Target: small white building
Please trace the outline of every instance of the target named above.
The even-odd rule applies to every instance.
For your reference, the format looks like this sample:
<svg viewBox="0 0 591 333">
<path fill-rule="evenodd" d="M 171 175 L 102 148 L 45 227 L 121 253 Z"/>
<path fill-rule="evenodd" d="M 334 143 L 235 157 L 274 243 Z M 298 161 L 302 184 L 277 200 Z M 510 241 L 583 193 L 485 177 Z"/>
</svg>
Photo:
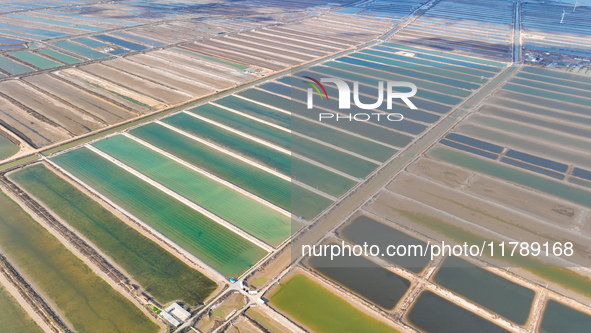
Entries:
<svg viewBox="0 0 591 333">
<path fill-rule="evenodd" d="M 164 310 L 160 315 L 162 317 L 171 324 L 177 327 L 185 321 L 191 317 L 191 314 L 180 306 L 178 303 L 174 303 Z"/>
<path fill-rule="evenodd" d="M 163 311 L 163 312 L 160 313 L 160 316 L 166 320 L 168 322 L 174 326 L 177 327 L 181 324 L 181 322 L 168 313 Z"/>
</svg>

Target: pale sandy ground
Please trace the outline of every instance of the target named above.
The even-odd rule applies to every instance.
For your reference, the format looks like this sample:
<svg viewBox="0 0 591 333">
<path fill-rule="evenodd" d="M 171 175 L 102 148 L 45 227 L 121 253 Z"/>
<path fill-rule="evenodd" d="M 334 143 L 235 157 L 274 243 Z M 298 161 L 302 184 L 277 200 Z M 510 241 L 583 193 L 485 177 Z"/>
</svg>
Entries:
<svg viewBox="0 0 591 333">
<path fill-rule="evenodd" d="M 591 239 L 578 231 L 558 225 L 552 218 L 545 219 L 533 218 L 529 214 L 486 200 L 481 199 L 465 193 L 445 187 L 431 181 L 425 180 L 413 175 L 405 173 L 400 175 L 387 188 L 395 192 L 460 218 L 473 224 L 507 235 L 516 240 L 543 242 L 548 241 L 572 242 L 576 247 L 575 255 L 567 259 L 570 261 L 579 263 L 586 267 L 590 266 L 589 261 L 590 255 L 587 245 Z M 383 198 L 384 202 L 391 199 Z"/>
<path fill-rule="evenodd" d="M 503 226 L 499 223 L 502 230 L 497 230 L 503 233 L 497 232 L 488 226 L 486 228 L 480 225 L 458 217 L 446 211 L 432 207 L 416 200 L 395 193 L 389 192 L 382 194 L 372 203 L 366 207 L 369 211 L 390 220 L 418 231 L 421 233 L 431 235 L 437 239 L 449 239 L 446 236 L 433 231 L 430 229 L 418 224 L 394 211 L 396 209 L 414 212 L 437 220 L 449 225 L 456 226 L 490 240 L 500 241 L 507 240 L 507 235 L 511 235 L 511 238 L 517 238 L 522 237 L 528 233 L 521 231 L 518 235 L 504 232 L 512 230 L 507 226 Z M 506 266 L 506 262 L 505 264 L 500 266 Z M 488 220 L 495 221 L 489 218 Z"/>
<path fill-rule="evenodd" d="M 461 188 L 471 176 L 470 172 L 458 167 L 451 165 L 432 159 L 428 159 L 420 158 L 417 162 L 413 163 L 406 167 L 406 170 L 413 173 L 418 174 L 437 181 L 452 188 Z"/>
<path fill-rule="evenodd" d="M 55 73 L 67 79 L 70 77 L 78 77 L 98 85 L 106 89 L 114 91 L 122 95 L 132 98 L 157 110 L 165 107 L 164 103 L 148 96 L 135 91 L 115 83 L 110 82 L 103 78 L 77 68 L 69 68 Z"/>
<path fill-rule="evenodd" d="M 590 227 L 586 222 L 591 221 L 590 209 L 563 199 L 538 192 L 532 189 L 499 180 L 489 176 L 469 171 L 447 163 L 428 159 L 422 159 L 406 168 L 412 173 L 429 179 L 440 184 L 455 188 L 485 200 L 495 202 L 509 208 L 535 216 L 545 221 L 559 225 L 564 228 L 583 232 L 587 235 L 591 235 L 591 230 L 587 231 Z M 432 164 L 437 170 L 429 169 Z M 456 179 L 455 175 L 463 175 Z"/>
<path fill-rule="evenodd" d="M 143 114 L 151 112 L 147 107 L 148 103 L 143 103 L 147 106 L 140 106 L 140 105 L 113 94 L 105 89 L 111 86 L 115 87 L 115 85 L 97 78 L 78 70 L 72 68 L 68 69 L 60 70 L 51 73 L 50 75 L 77 88 L 82 89 L 108 101 L 114 101 L 137 116 Z M 151 102 L 158 103 L 154 100 L 150 99 Z"/>
<path fill-rule="evenodd" d="M 81 113 L 46 94 L 42 93 L 23 81 L 13 80 L 0 82 L 0 87 L 3 93 L 62 127 L 73 135 L 78 136 L 101 128 L 105 125 L 95 119 L 85 114 Z"/>
<path fill-rule="evenodd" d="M 191 95 L 182 92 L 178 90 L 174 90 L 163 85 L 152 82 L 134 75 L 125 73 L 101 63 L 95 63 L 79 67 L 77 68 L 86 73 L 103 79 L 110 82 L 115 83 L 119 86 L 150 97 L 159 101 L 169 106 L 185 102 L 191 99 Z"/>
<path fill-rule="evenodd" d="M 3 121 L 9 126 L 22 133 L 23 139 L 6 127 L 1 127 L 8 133 L 22 142 L 25 138 L 31 141 L 31 145 L 40 146 L 46 145 L 58 141 L 65 140 L 72 137 L 70 133 L 62 127 L 40 121 L 38 115 L 31 114 L 20 105 L 6 98 L 0 96 L 0 104 L 2 104 Z M 31 149 L 35 148 L 24 142 L 24 145 Z"/>
<path fill-rule="evenodd" d="M 156 67 L 156 68 L 139 64 L 129 59 L 119 58 L 102 63 L 105 65 L 114 69 L 126 72 L 131 75 L 146 79 L 153 82 L 157 82 L 164 86 L 174 90 L 178 90 L 191 96 L 198 95 L 204 95 L 212 92 L 216 89 L 214 89 L 197 81 L 177 75 L 171 76 L 169 72 L 163 71 Z"/>
<path fill-rule="evenodd" d="M 257 270 L 247 277 L 247 284 L 251 285 L 256 288 L 260 288 L 267 284 L 273 277 L 277 276 L 284 270 L 292 263 L 292 258 L 288 255 L 281 255 L 275 254 L 273 259 L 267 264 L 261 268 L 257 269 Z M 290 251 L 289 246 L 283 251 Z"/>
<path fill-rule="evenodd" d="M 282 316 L 281 317 L 269 315 L 268 311 L 274 311 L 267 306 L 265 306 L 258 304 L 252 304 L 249 308 L 244 315 L 250 320 L 264 327 L 272 333 L 288 333 L 298 330 L 296 329 L 289 329 L 286 327 L 296 326 L 286 318 Z M 250 314 L 249 311 L 253 311 L 269 320 L 270 324 L 274 326 L 277 330 L 272 330 L 270 328 L 256 320 L 255 316 Z"/>
<path fill-rule="evenodd" d="M 244 316 L 240 316 L 232 325 L 232 326 L 225 330 L 224 333 L 265 333 L 248 319 Z"/>
<path fill-rule="evenodd" d="M 208 313 L 204 313 L 198 321 L 193 326 L 203 332 L 207 332 L 211 331 L 218 321 L 224 322 L 237 312 L 241 310 L 246 304 L 248 300 L 243 294 L 237 291 L 232 291 L 224 296 L 224 298 L 211 305 L 208 311 L 216 312 L 217 311 L 221 311 L 224 317 L 220 318 L 215 316 L 209 317 Z M 219 325 L 216 329 L 220 329 Z"/>
<path fill-rule="evenodd" d="M 582 237 L 588 237 L 590 227 L 591 215 L 588 208 L 573 203 L 535 190 L 506 182 L 440 161 L 422 158 L 416 163 L 409 166 L 407 170 L 427 177 L 439 183 L 445 183 L 445 177 L 441 177 L 442 173 L 449 174 L 463 175 L 458 182 L 454 182 L 462 191 L 504 206 L 512 211 L 516 210 L 535 217 L 537 221 L 545 221 L 557 226 L 568 241 Z M 591 299 L 577 294 L 558 285 L 549 285 L 555 290 L 588 304 Z M 514 268 L 524 276 L 543 285 L 548 283 L 523 269 Z M 589 276 L 588 269 L 580 268 L 573 268 L 580 274 Z M 436 165 L 439 170 L 434 176 L 428 165 Z M 585 252 L 589 248 L 584 241 L 581 246 Z M 588 256 L 584 262 L 583 267 L 589 267 Z M 473 176 L 465 176 L 466 172 Z"/>
<path fill-rule="evenodd" d="M 132 113 L 113 103 L 106 99 L 95 96 L 70 84 L 65 82 L 57 77 L 49 74 L 42 74 L 28 77 L 23 80 L 36 88 L 36 90 L 41 90 L 46 94 L 58 100 L 63 100 L 64 104 L 69 104 L 75 108 L 78 112 L 85 113 L 100 122 L 106 125 L 123 121 L 134 115 Z"/>
</svg>

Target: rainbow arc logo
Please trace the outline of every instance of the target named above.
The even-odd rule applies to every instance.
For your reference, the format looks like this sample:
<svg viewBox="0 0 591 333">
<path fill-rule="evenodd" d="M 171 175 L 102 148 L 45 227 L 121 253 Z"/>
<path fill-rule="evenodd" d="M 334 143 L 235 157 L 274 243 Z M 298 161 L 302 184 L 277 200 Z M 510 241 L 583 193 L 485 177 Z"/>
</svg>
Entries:
<svg viewBox="0 0 591 333">
<path fill-rule="evenodd" d="M 326 91 L 324 87 L 321 82 L 313 78 L 308 76 L 304 76 L 304 78 L 311 80 L 312 82 L 307 81 L 303 81 L 315 89 L 318 93 L 322 100 L 323 98 L 322 94 L 319 88 L 320 87 L 324 93 L 324 97 L 325 95 L 327 100 L 328 100 L 328 96 Z"/>
<path fill-rule="evenodd" d="M 338 78 L 321 78 L 317 80 L 309 76 L 302 76 L 311 81 L 302 81 L 313 87 L 307 89 L 307 109 L 313 109 L 313 90 L 317 91 L 321 99 L 328 99 L 328 95 L 322 83 L 331 83 L 335 85 L 338 91 L 338 108 L 341 110 L 351 108 L 351 96 L 355 106 L 361 109 L 367 110 L 378 109 L 386 99 L 387 107 L 388 111 L 392 109 L 392 99 L 400 99 L 411 109 L 415 110 L 418 108 L 408 99 L 417 93 L 417 88 L 415 84 L 409 82 L 393 81 L 378 81 L 376 102 L 372 103 L 364 103 L 360 101 L 359 94 L 360 90 L 358 81 L 353 81 L 353 90 L 351 95 L 351 89 L 349 85 L 345 80 Z M 402 93 L 401 90 L 410 90 Z M 384 90 L 387 93 L 384 99 Z M 320 89 L 324 92 L 324 97 L 323 95 Z"/>
</svg>

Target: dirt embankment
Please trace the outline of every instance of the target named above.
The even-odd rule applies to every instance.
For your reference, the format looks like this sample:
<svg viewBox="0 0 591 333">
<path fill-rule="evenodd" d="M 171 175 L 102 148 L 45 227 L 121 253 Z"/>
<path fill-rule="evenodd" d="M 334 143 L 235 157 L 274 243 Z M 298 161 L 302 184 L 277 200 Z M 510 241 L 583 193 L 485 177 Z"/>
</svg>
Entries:
<svg viewBox="0 0 591 333">
<path fill-rule="evenodd" d="M 8 261 L 4 256 L 0 254 L 0 272 L 12 285 L 18 292 L 21 297 L 28 303 L 35 312 L 53 332 L 63 333 L 62 332 L 68 333 L 72 332 L 59 317 L 30 285 Z"/>
<path fill-rule="evenodd" d="M 54 229 L 62 236 L 64 237 L 96 265 L 102 269 L 113 281 L 117 281 L 121 286 L 127 289 L 134 290 L 133 286 L 129 283 L 129 279 L 111 265 L 98 253 L 89 245 L 86 243 L 71 230 L 68 229 L 52 216 L 48 211 L 12 182 L 6 178 L 5 174 L 0 175 L 0 184 L 4 185 L 9 190 L 26 204 L 26 206 L 42 218 Z"/>
</svg>

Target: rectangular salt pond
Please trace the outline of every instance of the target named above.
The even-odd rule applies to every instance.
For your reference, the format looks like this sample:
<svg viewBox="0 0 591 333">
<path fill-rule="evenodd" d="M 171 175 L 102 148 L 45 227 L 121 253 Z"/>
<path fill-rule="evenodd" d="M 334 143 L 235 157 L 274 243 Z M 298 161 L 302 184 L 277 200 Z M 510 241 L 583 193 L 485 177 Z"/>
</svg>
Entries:
<svg viewBox="0 0 591 333">
<path fill-rule="evenodd" d="M 447 67 L 436 63 L 424 64 L 417 64 L 407 61 L 407 59 L 414 59 L 410 57 L 397 56 L 389 53 L 375 50 L 363 50 L 354 54 L 362 59 L 372 60 L 386 65 L 404 68 L 419 72 L 436 75 L 466 82 L 481 84 L 486 83 L 486 80 L 479 75 L 479 76 L 447 70 Z"/>
<path fill-rule="evenodd" d="M 341 255 L 335 257 L 331 260 L 330 256 L 313 256 L 308 259 L 307 264 L 315 270 L 330 279 L 377 305 L 386 309 L 392 309 L 399 301 L 410 286 L 410 282 L 404 278 L 399 276 L 363 257 Z"/>
<path fill-rule="evenodd" d="M 34 71 L 35 70 L 31 68 L 20 64 L 10 59 L 0 56 L 0 69 L 1 69 L 10 74 L 15 75 L 27 73 Z"/>
<path fill-rule="evenodd" d="M 68 50 L 81 55 L 89 59 L 98 59 L 108 57 L 108 55 L 102 53 L 83 46 L 78 45 L 71 42 L 65 41 L 59 41 L 52 44 L 58 47 Z"/>
<path fill-rule="evenodd" d="M 97 35 L 93 37 L 100 39 L 109 43 L 115 44 L 128 49 L 130 50 L 137 51 L 144 50 L 148 49 L 148 47 L 135 43 L 131 42 L 118 38 L 106 35 Z"/>
<path fill-rule="evenodd" d="M 226 276 L 239 276 L 264 256 L 267 252 L 221 225 L 213 221 L 168 195 L 86 148 L 80 148 L 55 157 L 53 161 L 120 206 L 183 248 Z"/>
<path fill-rule="evenodd" d="M 569 177 L 568 181 L 573 184 L 575 184 L 583 186 L 591 189 L 591 181 L 588 181 L 572 177 Z"/>
<path fill-rule="evenodd" d="M 465 56 L 458 55 L 439 51 L 433 51 L 425 49 L 398 44 L 392 43 L 383 43 L 383 45 L 389 46 L 396 48 L 405 50 L 416 51 L 420 53 L 441 56 L 446 58 L 460 60 L 478 64 L 482 64 L 488 66 L 492 66 L 501 68 L 506 66 L 506 64 L 498 62 Z M 496 68 L 495 68 L 495 70 L 501 70 Z"/>
<path fill-rule="evenodd" d="M 376 80 L 394 80 L 407 81 L 411 80 L 417 85 L 418 89 L 413 102 L 420 110 L 424 109 L 432 112 L 443 113 L 448 112 L 450 107 L 442 104 L 448 104 L 453 105 L 458 103 L 465 97 L 469 96 L 471 92 L 459 88 L 443 84 L 436 80 L 423 79 L 400 75 L 392 69 L 387 68 L 378 64 L 353 65 L 349 63 L 333 62 L 323 63 L 323 66 L 318 66 L 311 68 L 315 71 L 364 83 L 371 87 L 376 86 Z M 374 91 L 369 94 L 374 96 Z"/>
<path fill-rule="evenodd" d="M 88 333 L 121 332 L 159 332 L 159 327 L 129 300 L 117 291 L 89 267 L 46 229 L 29 215 L 14 201 L 0 191 L 0 242 L 3 254 L 7 255 L 11 262 L 39 292 L 43 294 L 72 325 L 75 331 Z"/>
<path fill-rule="evenodd" d="M 551 84 L 544 80 L 543 82 L 537 81 L 543 78 L 537 78 L 537 80 L 529 80 L 517 78 L 513 78 L 510 82 L 525 86 L 534 88 L 538 88 L 542 90 L 555 92 L 558 93 L 562 93 L 568 95 L 573 95 L 581 97 L 586 97 L 587 91 L 575 89 L 568 84 Z M 589 86 L 584 88 L 589 89 Z"/>
<path fill-rule="evenodd" d="M 117 135 L 94 143 L 93 146 L 97 148 L 145 175 L 151 179 L 179 194 L 234 225 L 269 244 L 275 246 L 290 236 L 292 230 L 298 230 L 296 225 L 292 226 L 290 217 L 282 214 L 256 201 L 249 197 L 211 179 L 131 139 L 121 135 Z"/>
<path fill-rule="evenodd" d="M 382 104 L 382 107 L 376 110 L 381 110 L 383 115 L 381 122 L 375 117 L 371 117 L 368 122 L 412 135 L 417 135 L 421 133 L 426 129 L 426 125 L 404 119 L 397 121 L 384 121 L 385 113 L 391 113 L 384 109 L 386 104 Z M 297 79 L 293 81 L 295 90 L 291 86 L 287 86 L 274 82 L 267 83 L 260 86 L 260 88 L 273 92 L 282 94 L 294 101 L 299 101 L 304 102 L 306 99 L 306 88 L 303 83 Z M 331 110 L 338 110 L 338 100 L 334 98 L 320 103 L 319 106 L 325 107 Z M 349 110 L 340 112 L 346 114 L 366 114 L 367 110 L 362 109 L 355 105 L 351 105 Z M 358 90 L 362 93 L 366 93 L 370 95 L 375 93 L 375 89 L 364 85 L 360 85 Z M 339 92 L 335 87 L 326 85 L 325 90 L 329 96 L 338 96 Z M 416 110 L 409 110 L 404 106 L 405 109 L 399 110 L 403 115 L 412 113 Z M 311 76 L 315 76 L 312 72 L 298 72 L 298 75 Z M 365 97 L 360 97 L 362 102 L 368 102 Z M 290 81 L 287 77 L 280 80 Z M 285 95 L 288 90 L 291 95 Z M 294 107 L 296 104 L 292 104 Z"/>
<path fill-rule="evenodd" d="M 0 44 L 23 44 L 27 42 L 23 40 L 19 40 L 5 37 L 0 36 Z"/>
<path fill-rule="evenodd" d="M 588 332 L 591 327 L 591 316 L 585 314 L 553 300 L 549 300 L 547 304 L 544 312 L 540 329 L 540 333 L 586 332 Z"/>
<path fill-rule="evenodd" d="M 437 103 L 418 96 L 413 99 L 413 103 L 417 106 L 417 110 L 409 111 L 404 103 L 394 100 L 393 109 L 401 108 L 408 110 L 403 113 L 405 119 L 410 119 L 419 121 L 425 123 L 435 123 L 439 118 L 439 116 L 425 111 L 440 113 L 446 113 L 452 108 L 446 105 Z M 277 80 L 286 84 L 291 84 L 292 80 L 298 80 L 299 76 L 309 73 L 311 77 L 316 77 L 319 73 L 344 78 L 348 80 L 361 82 L 368 81 L 366 85 L 360 85 L 359 90 L 361 93 L 365 93 L 371 96 L 375 93 L 375 88 L 369 86 L 375 83 L 375 80 L 353 73 L 349 73 L 342 71 L 335 71 L 335 68 L 320 66 L 315 66 L 313 72 L 298 72 L 298 77 L 284 77 Z M 418 94 L 424 97 L 437 95 L 435 93 L 421 90 L 425 85 L 422 81 L 419 86 L 419 90 Z M 391 113 L 387 108 L 387 103 L 384 103 L 375 110 Z M 415 124 L 415 129 L 405 131 L 411 133 L 417 131 Z M 336 92 L 330 96 L 336 96 Z M 364 97 L 362 97 L 362 101 L 365 102 Z M 324 88 L 330 89 L 329 86 Z M 423 128 L 419 132 L 425 129 Z M 354 69 L 346 68 L 352 70 Z"/>
<path fill-rule="evenodd" d="M 578 168 L 574 168 L 572 175 L 591 181 L 591 171 L 586 170 Z"/>
<path fill-rule="evenodd" d="M 476 266 L 456 257 L 448 257 L 444 262 L 435 275 L 434 280 L 438 284 L 457 293 L 478 304 L 483 306 L 520 325 L 524 325 L 528 317 L 535 293 L 534 291 L 526 288 L 503 278 L 482 268 Z"/>
<path fill-rule="evenodd" d="M 119 20 L 104 18 L 96 16 L 80 15 L 81 14 L 69 13 L 67 12 L 67 8 L 63 9 L 63 8 L 52 10 L 44 10 L 44 12 L 58 17 L 68 17 L 76 19 L 82 19 L 86 21 L 95 21 L 100 22 L 111 23 L 126 26 L 132 26 L 139 25 L 139 23 L 123 20 Z M 96 25 L 100 25 L 100 23 L 96 23 Z"/>
<path fill-rule="evenodd" d="M 523 72 L 533 73 L 535 74 L 545 76 L 543 77 L 557 78 L 570 81 L 579 82 L 585 84 L 591 84 L 591 80 L 585 76 L 567 73 L 568 72 L 560 72 L 552 70 L 546 70 L 535 67 L 526 66 L 522 68 Z"/>
<path fill-rule="evenodd" d="M 113 33 L 114 35 L 139 42 L 152 47 L 159 47 L 164 46 L 167 44 L 155 40 L 130 34 L 131 33 L 120 32 L 116 32 L 118 33 Z"/>
<path fill-rule="evenodd" d="M 352 65 L 369 68 L 374 68 L 406 76 L 410 78 L 414 78 L 446 84 L 461 89 L 478 89 L 479 85 L 477 84 L 436 76 L 429 74 L 397 67 L 391 67 L 386 65 L 382 65 L 369 61 L 370 60 L 375 61 L 377 57 L 365 56 L 367 57 L 354 56 L 356 54 L 352 54 L 353 56 L 347 56 L 336 59 L 337 61 Z"/>
<path fill-rule="evenodd" d="M 62 64 L 40 56 L 31 52 L 9 52 L 8 54 L 25 62 L 27 62 L 39 68 L 43 69 L 47 69 L 62 66 Z"/>
<path fill-rule="evenodd" d="M 105 47 L 109 45 L 90 38 L 79 38 L 77 39 L 73 39 L 72 41 L 79 43 L 94 49 L 94 48 Z"/>
<path fill-rule="evenodd" d="M 161 121 L 193 135 L 207 140 L 232 151 L 238 152 L 242 155 L 273 168 L 282 173 L 288 175 L 291 173 L 291 165 L 289 156 L 273 149 L 254 142 L 247 142 L 250 141 L 236 134 L 213 125 L 184 113 L 181 113 L 164 119 Z"/>
<path fill-rule="evenodd" d="M 233 96 L 229 96 L 215 101 L 216 104 L 228 107 L 246 114 L 283 127 L 304 135 L 324 141 L 328 143 L 370 158 L 383 162 L 390 158 L 397 151 L 392 148 L 387 147 L 334 129 L 329 127 L 323 126 L 314 121 L 298 118 L 271 108 Z"/>
<path fill-rule="evenodd" d="M 20 148 L 7 138 L 4 136 L 0 135 L 0 160 L 2 160 L 14 155 L 18 152 L 19 152 Z"/>
<path fill-rule="evenodd" d="M 12 30 L 0 28 L 0 32 L 5 35 L 8 35 L 12 37 L 20 37 L 29 40 L 40 41 L 38 40 L 46 39 L 42 36 L 41 36 L 34 34 L 19 32 L 14 31 Z"/>
<path fill-rule="evenodd" d="M 503 106 L 514 110 L 527 111 L 528 113 L 548 115 L 558 118 L 565 118 L 576 115 L 588 115 L 591 111 L 591 107 L 578 104 L 573 104 L 557 100 L 544 99 L 544 98 L 520 94 L 507 91 L 499 91 L 494 98 L 492 98 L 486 108 L 490 108 L 491 104 L 495 106 Z M 587 117 L 585 121 L 590 121 Z"/>
<path fill-rule="evenodd" d="M 544 98 L 557 100 L 581 105 L 589 105 L 591 99 L 564 94 L 551 92 L 539 89 L 531 88 L 509 83 L 503 86 L 503 90 L 506 90 L 514 92 L 522 93 L 527 95 L 531 95 Z"/>
<path fill-rule="evenodd" d="M 559 87 L 561 86 L 570 88 L 570 87 L 579 89 L 583 89 L 583 90 L 591 88 L 591 83 L 578 82 L 571 79 L 565 79 L 556 77 L 542 76 L 542 74 L 532 74 L 526 72 L 525 66 L 520 73 L 516 77 L 531 80 L 526 82 L 542 80 L 540 81 L 551 84 L 555 87 Z M 557 73 L 548 71 L 548 74 Z M 576 79 L 576 77 L 573 78 Z"/>
<path fill-rule="evenodd" d="M 441 139 L 439 142 L 444 145 L 457 149 L 464 151 L 494 160 L 498 158 L 498 154 L 494 154 L 486 151 L 481 150 L 468 146 L 444 139 Z"/>
<path fill-rule="evenodd" d="M 446 138 L 455 141 L 471 146 L 498 154 L 502 152 L 504 148 L 501 146 L 496 145 L 476 139 L 455 133 L 450 133 L 446 135 Z"/>
<path fill-rule="evenodd" d="M 358 81 L 373 86 L 376 84 L 376 80 L 388 78 L 393 79 L 406 79 L 405 77 L 394 76 L 394 74 L 376 71 L 379 67 L 366 68 L 367 72 L 364 73 L 364 69 L 357 66 L 352 66 L 336 62 L 329 62 L 319 66 L 312 67 L 310 70 L 317 72 L 344 78 L 353 81 Z M 417 86 L 427 89 L 433 92 L 463 98 L 469 96 L 471 92 L 457 88 L 426 80 L 413 80 Z M 367 74 L 371 74 L 368 78 Z"/>
<path fill-rule="evenodd" d="M 210 104 L 205 105 L 189 110 L 189 112 L 200 115 L 216 122 L 274 144 L 291 151 L 343 172 L 356 177 L 365 177 L 379 165 L 317 143 L 302 137 L 294 136 L 287 132 L 245 117 L 234 114 L 226 110 Z"/>
<path fill-rule="evenodd" d="M 561 173 L 556 172 L 539 167 L 524 163 L 520 161 L 510 158 L 503 157 L 500 161 L 508 164 L 532 171 L 549 176 L 556 179 L 560 180 L 564 179 L 565 175 Z"/>
<path fill-rule="evenodd" d="M 7 289 L 0 284 L 0 309 L 2 310 L 2 314 L 0 317 L 0 329 L 5 332 L 16 333 L 43 333 L 43 331 L 21 306 L 13 296 L 9 294 Z"/>
<path fill-rule="evenodd" d="M 199 58 L 205 59 L 211 61 L 220 63 L 234 68 L 238 70 L 242 71 L 248 68 L 249 68 L 249 66 L 232 62 L 227 60 L 221 59 L 217 57 L 209 56 L 202 54 L 201 54 L 184 49 L 178 48 L 173 48 L 175 49 L 171 49 L 171 50 L 176 52 L 189 54 L 194 57 Z"/>
<path fill-rule="evenodd" d="M 408 51 L 412 51 L 412 53 L 415 53 L 415 58 L 420 59 L 426 59 L 431 61 L 435 61 L 451 65 L 462 66 L 460 67 L 476 69 L 482 71 L 489 72 L 493 74 L 499 72 L 500 68 L 482 65 L 473 62 L 469 62 L 458 60 L 452 59 L 454 54 L 445 54 L 442 52 L 433 52 L 416 48 L 406 47 L 408 46 L 400 47 L 393 47 L 394 44 L 384 43 L 379 46 L 374 48 L 379 49 L 383 49 L 390 52 Z"/>
<path fill-rule="evenodd" d="M 183 113 L 161 120 L 164 122 L 191 134 L 205 139 L 218 145 L 224 148 L 235 152 L 241 155 L 275 169 L 285 175 L 290 175 L 298 180 L 331 195 L 340 196 L 355 184 L 353 180 L 341 176 L 310 163 L 294 158 L 289 155 L 250 140 L 246 140 L 242 137 L 236 134 Z"/>
<path fill-rule="evenodd" d="M 414 245 L 427 246 L 426 242 L 424 242 L 397 230 L 366 216 L 362 215 L 357 217 L 349 224 L 344 227 L 339 233 L 340 236 L 353 243 L 361 245 L 365 243 L 372 245 L 377 245 L 380 249 L 385 249 L 390 245 L 394 244 L 399 245 Z M 416 273 L 421 272 L 426 267 L 430 260 L 430 252 L 426 257 L 418 256 L 408 256 L 402 257 L 398 256 L 392 257 L 386 255 L 383 259 Z"/>
<path fill-rule="evenodd" d="M 190 163 L 234 184 L 280 207 L 306 219 L 310 220 L 332 203 L 332 201 L 260 169 L 225 154 L 155 123 L 151 123 L 132 130 L 131 134 Z"/>
<path fill-rule="evenodd" d="M 22 32 L 37 35 L 43 36 L 47 38 L 52 38 L 65 37 L 69 36 L 68 34 L 50 30 L 44 29 L 40 29 L 27 27 L 0 22 L 0 28 L 5 29 L 13 30 L 17 32 Z"/>
<path fill-rule="evenodd" d="M 328 119 L 328 121 L 323 120 L 323 122 L 335 127 L 350 131 L 365 137 L 391 145 L 399 147 L 403 147 L 413 139 L 410 136 L 388 130 L 388 129 L 379 127 L 369 124 L 359 122 L 339 121 L 332 119 Z M 238 95 L 294 113 L 313 120 L 318 120 L 318 112 L 316 111 L 307 110 L 305 104 L 293 100 L 289 100 L 290 96 L 283 97 L 275 95 L 263 90 L 255 89 L 249 89 L 239 93 Z"/>
<path fill-rule="evenodd" d="M 269 297 L 271 306 L 275 307 L 318 333 L 357 333 L 361 332 L 384 333 L 395 333 L 399 331 L 368 315 L 310 278 L 303 274 L 297 274 L 287 279 L 282 281 Z"/>
<path fill-rule="evenodd" d="M 510 147 L 542 156 L 548 156 L 554 160 L 575 165 L 583 166 L 587 168 L 591 168 L 591 160 L 584 155 L 580 154 L 575 150 L 569 149 L 564 149 L 562 145 L 578 148 L 584 150 L 589 149 L 588 144 L 580 140 L 575 140 L 566 136 L 523 126 L 517 126 L 524 130 L 518 131 L 511 130 L 511 127 L 497 127 L 493 129 L 486 127 L 464 124 L 457 128 L 456 130 L 465 134 L 496 142 Z M 555 145 L 548 145 L 543 139 L 558 143 Z M 535 137 L 525 137 L 532 133 Z M 478 119 L 472 117 L 472 122 Z"/>
<path fill-rule="evenodd" d="M 504 333 L 508 331 L 477 315 L 429 291 L 424 291 L 420 295 L 410 310 L 410 312 L 407 316 L 411 324 L 426 333 L 447 333 L 470 332 Z"/>
<path fill-rule="evenodd" d="M 34 22 L 46 23 L 55 25 L 75 28 L 95 32 L 104 30 L 105 29 L 81 24 L 79 24 L 55 20 L 47 19 L 36 17 L 17 14 L 8 14 L 7 16 Z"/>
<path fill-rule="evenodd" d="M 24 49 L 27 48 L 23 45 L 0 45 L 0 50 L 13 50 Z"/>
<path fill-rule="evenodd" d="M 490 78 L 494 76 L 494 73 L 489 71 L 479 70 L 472 66 L 454 66 L 452 63 L 440 61 L 442 59 L 428 59 L 415 56 L 416 57 L 411 57 L 395 54 L 396 50 L 382 46 L 376 46 L 364 51 L 371 54 L 380 55 L 378 54 L 387 55 L 389 58 L 403 61 L 418 66 L 431 66 L 440 67 L 450 71 L 454 71 L 479 77 Z"/>
<path fill-rule="evenodd" d="M 63 54 L 51 49 L 39 49 L 38 52 L 45 54 L 62 62 L 68 64 L 73 64 L 81 62 L 79 59 Z"/>
<path fill-rule="evenodd" d="M 176 300 L 181 300 L 192 306 L 196 306 L 204 301 L 216 288 L 216 284 L 200 272 L 195 270 L 156 243 L 141 234 L 105 208 L 98 202 L 89 197 L 41 164 L 36 164 L 10 174 L 10 178 L 15 181 L 23 188 L 93 243 L 96 247 L 111 258 L 136 280 L 145 289 L 161 303 L 166 303 Z M 184 281 L 177 284 L 173 281 Z"/>
<path fill-rule="evenodd" d="M 545 148 L 544 150 L 538 149 L 544 152 L 540 155 L 561 156 L 567 156 L 553 153 L 557 151 L 563 154 L 569 154 L 566 152 L 560 152 L 559 146 L 564 145 L 579 148 L 585 150 L 589 150 L 589 145 L 587 141 L 573 138 L 567 134 L 554 131 L 550 129 L 542 130 L 538 128 L 529 126 L 525 124 L 516 124 L 512 122 L 503 121 L 486 116 L 479 116 L 477 117 L 471 117 L 471 121 L 483 125 L 507 132 L 516 134 L 520 137 L 513 143 L 507 144 L 506 134 L 497 134 L 497 137 L 488 138 L 478 134 L 478 132 L 472 135 L 489 140 L 503 143 L 514 148 L 525 147 L 528 145 L 520 145 L 518 140 L 520 139 L 521 135 L 526 136 L 530 136 L 534 138 L 539 138 L 543 140 L 557 143 L 557 147 L 553 147 L 540 141 L 534 142 L 538 145 Z M 575 123 L 576 122 L 585 124 L 582 120 L 574 119 Z M 565 119 L 564 115 L 557 115 L 556 118 Z M 558 157 L 557 160 L 568 160 L 568 158 L 564 158 Z M 488 111 L 489 107 L 484 107 L 483 111 Z M 529 152 L 530 148 L 521 148 Z M 591 126 L 591 119 L 586 119 L 589 123 Z M 531 151 L 537 151 L 535 149 Z M 461 126 L 465 127 L 466 125 Z"/>
<path fill-rule="evenodd" d="M 568 165 L 550 160 L 514 150 L 510 150 L 505 153 L 506 156 L 526 162 L 532 164 L 546 168 L 552 169 L 563 173 L 567 171 Z"/>
</svg>

